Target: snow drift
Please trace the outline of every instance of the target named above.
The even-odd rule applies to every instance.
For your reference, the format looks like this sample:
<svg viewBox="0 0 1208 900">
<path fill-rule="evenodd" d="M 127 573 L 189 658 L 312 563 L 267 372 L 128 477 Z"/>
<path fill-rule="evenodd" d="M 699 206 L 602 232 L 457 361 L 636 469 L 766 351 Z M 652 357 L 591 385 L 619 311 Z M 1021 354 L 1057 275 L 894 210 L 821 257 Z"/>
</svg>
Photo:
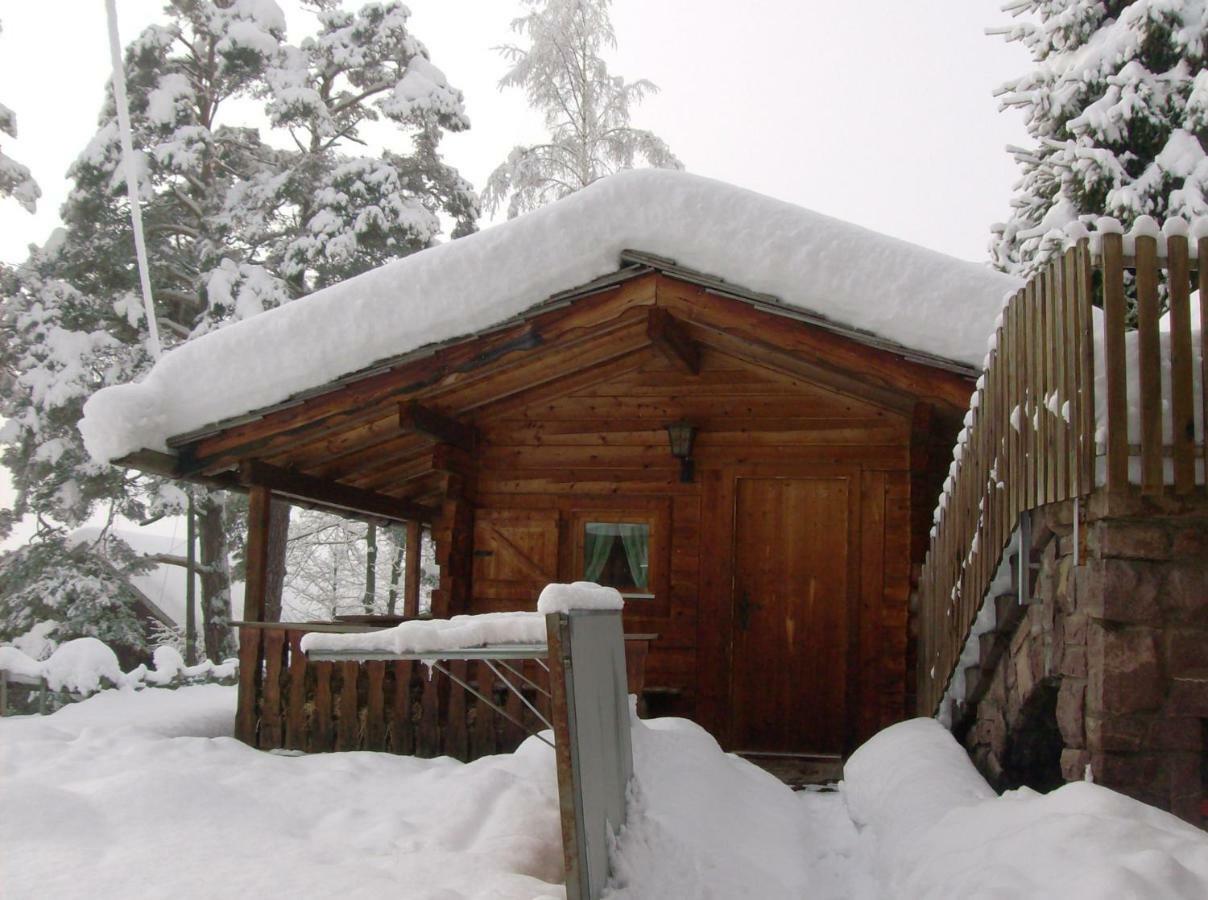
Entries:
<svg viewBox="0 0 1208 900">
<path fill-rule="evenodd" d="M 681 264 L 917 349 L 971 364 L 979 363 L 1005 294 L 1019 285 L 1009 276 L 733 186 L 679 171 L 643 170 L 620 173 L 528 215 L 399 260 L 286 305 L 187 342 L 164 356 L 141 382 L 104 388 L 88 401 L 80 428 L 90 455 L 102 462 L 142 449 L 163 449 L 167 438 L 269 406 L 392 357 L 479 331 L 522 313 L 552 295 L 617 270 L 621 251 L 631 248 L 674 259 Z"/>
<path fill-rule="evenodd" d="M 948 731 L 934 720 L 916 719 L 886 728 L 853 754 L 845 767 L 842 789 L 851 816 L 873 841 L 876 874 L 893 896 L 912 899 L 985 897 L 1198 898 L 1208 896 L 1208 835 L 1169 814 L 1090 782 L 1070 783 L 1044 796 L 1024 787 L 996 797 Z"/>
</svg>

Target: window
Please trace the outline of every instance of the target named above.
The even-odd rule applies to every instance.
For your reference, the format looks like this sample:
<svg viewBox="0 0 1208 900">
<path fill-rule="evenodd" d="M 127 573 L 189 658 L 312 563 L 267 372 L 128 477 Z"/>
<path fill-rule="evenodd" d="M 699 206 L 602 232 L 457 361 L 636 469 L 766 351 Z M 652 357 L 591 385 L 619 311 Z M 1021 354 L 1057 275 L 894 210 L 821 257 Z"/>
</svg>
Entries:
<svg viewBox="0 0 1208 900">
<path fill-rule="evenodd" d="M 650 585 L 650 527 L 649 523 L 588 521 L 584 525 L 582 567 L 581 574 L 583 579 L 616 588 L 623 593 L 648 594 Z"/>
<path fill-rule="evenodd" d="M 566 561 L 567 569 L 561 571 L 572 580 L 586 580 L 616 588 L 631 606 L 631 615 L 658 617 L 670 614 L 670 502 L 662 499 L 632 498 L 595 498 L 593 502 L 568 511 Z"/>
</svg>

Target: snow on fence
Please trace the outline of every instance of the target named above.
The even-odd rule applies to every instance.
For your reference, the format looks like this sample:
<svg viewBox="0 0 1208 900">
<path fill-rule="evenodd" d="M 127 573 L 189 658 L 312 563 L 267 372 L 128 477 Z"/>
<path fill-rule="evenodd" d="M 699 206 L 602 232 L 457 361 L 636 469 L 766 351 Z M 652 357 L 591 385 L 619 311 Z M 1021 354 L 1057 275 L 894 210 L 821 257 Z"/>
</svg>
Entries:
<svg viewBox="0 0 1208 900">
<path fill-rule="evenodd" d="M 1005 549 L 1023 514 L 1047 504 L 1084 497 L 1094 491 L 1187 494 L 1203 486 L 1208 373 L 1201 322 L 1208 316 L 1208 274 L 1200 262 L 1208 257 L 1208 230 L 1197 226 L 1196 242 L 1188 242 L 1186 224 L 1172 221 L 1160 232 L 1153 220 L 1144 216 L 1127 236 L 1112 219 L 1100 220 L 1095 235 L 1073 233 L 1074 243 L 1006 302 L 954 453 L 952 467 L 941 498 L 920 583 L 920 710 L 936 712 Z M 1131 291 L 1136 297 L 1136 327 L 1128 325 L 1126 298 Z M 1193 287 L 1199 290 L 1197 309 L 1192 309 Z M 1163 299 L 1170 312 L 1160 314 Z"/>
</svg>

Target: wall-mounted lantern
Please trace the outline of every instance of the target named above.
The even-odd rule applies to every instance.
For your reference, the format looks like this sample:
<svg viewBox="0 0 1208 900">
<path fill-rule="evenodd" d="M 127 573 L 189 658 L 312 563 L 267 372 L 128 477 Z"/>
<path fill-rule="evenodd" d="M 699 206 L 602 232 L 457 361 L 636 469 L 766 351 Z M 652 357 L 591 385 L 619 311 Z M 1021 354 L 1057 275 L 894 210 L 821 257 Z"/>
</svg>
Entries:
<svg viewBox="0 0 1208 900">
<path fill-rule="evenodd" d="M 694 462 L 692 458 L 692 450 L 696 428 L 688 422 L 681 420 L 666 426 L 672 455 L 680 460 L 681 467 L 679 480 L 683 483 L 691 483 L 694 479 Z"/>
</svg>

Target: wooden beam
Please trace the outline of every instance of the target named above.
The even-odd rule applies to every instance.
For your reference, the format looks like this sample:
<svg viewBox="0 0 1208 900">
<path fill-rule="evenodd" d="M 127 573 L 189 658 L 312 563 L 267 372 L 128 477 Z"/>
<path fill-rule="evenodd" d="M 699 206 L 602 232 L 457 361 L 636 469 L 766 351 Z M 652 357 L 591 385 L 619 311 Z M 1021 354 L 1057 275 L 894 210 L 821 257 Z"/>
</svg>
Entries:
<svg viewBox="0 0 1208 900">
<path fill-rule="evenodd" d="M 439 514 L 435 509 L 385 495 L 254 461 L 248 461 L 240 465 L 240 479 L 245 485 L 269 488 L 281 497 L 312 504 L 338 512 L 349 513 L 396 522 L 415 520 L 430 522 Z"/>
<path fill-rule="evenodd" d="M 700 355 L 699 348 L 676 318 L 661 307 L 653 307 L 649 310 L 647 322 L 647 335 L 654 347 L 675 366 L 683 371 L 693 375 L 698 375 L 700 371 Z"/>
<path fill-rule="evenodd" d="M 472 425 L 461 422 L 450 416 L 413 400 L 400 405 L 399 425 L 403 430 L 421 433 L 441 443 L 449 444 L 470 453 L 474 453 L 478 440 L 478 430 Z"/>
<path fill-rule="evenodd" d="M 249 491 L 248 529 L 245 551 L 246 582 L 243 619 L 250 621 L 262 621 L 268 569 L 268 545 L 272 494 L 266 486 L 252 486 Z M 240 665 L 235 726 L 235 737 L 252 746 L 257 746 L 256 704 L 259 687 L 259 655 L 262 634 L 257 629 L 240 629 L 239 652 Z"/>
<path fill-rule="evenodd" d="M 419 521 L 408 521 L 406 528 L 406 550 L 404 564 L 404 591 L 403 614 L 407 619 L 419 616 L 419 594 L 421 571 L 422 530 Z"/>
</svg>

